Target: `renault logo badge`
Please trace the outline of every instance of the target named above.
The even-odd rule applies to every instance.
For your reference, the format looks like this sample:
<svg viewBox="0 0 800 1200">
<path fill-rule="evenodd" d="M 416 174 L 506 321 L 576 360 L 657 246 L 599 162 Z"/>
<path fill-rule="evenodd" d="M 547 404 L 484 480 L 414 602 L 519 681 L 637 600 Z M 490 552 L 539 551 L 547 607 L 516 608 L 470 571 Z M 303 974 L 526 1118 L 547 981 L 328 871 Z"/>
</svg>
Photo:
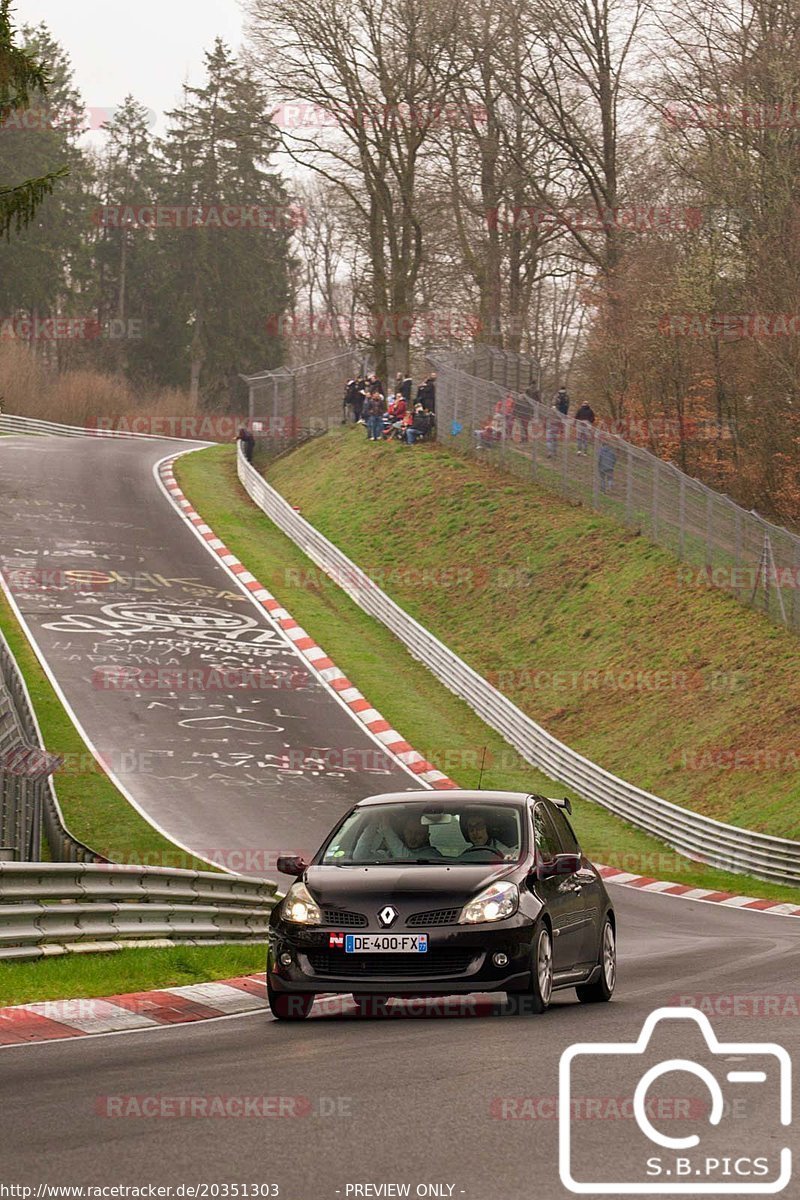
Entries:
<svg viewBox="0 0 800 1200">
<path fill-rule="evenodd" d="M 387 905 L 379 911 L 378 917 L 381 924 L 385 927 L 391 926 L 397 918 L 398 914 L 397 910 L 392 905 Z"/>
</svg>

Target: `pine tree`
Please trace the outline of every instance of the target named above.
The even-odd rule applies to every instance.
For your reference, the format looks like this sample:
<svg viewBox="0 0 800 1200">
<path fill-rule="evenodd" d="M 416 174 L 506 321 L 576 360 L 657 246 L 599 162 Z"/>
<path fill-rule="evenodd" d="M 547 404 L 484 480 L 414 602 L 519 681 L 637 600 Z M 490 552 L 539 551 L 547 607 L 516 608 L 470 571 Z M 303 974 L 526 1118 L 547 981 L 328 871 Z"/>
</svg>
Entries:
<svg viewBox="0 0 800 1200">
<path fill-rule="evenodd" d="M 11 23 L 10 0 L 0 0 L 0 127 L 14 112 L 26 108 L 35 97 L 44 97 L 48 90 L 48 76 L 39 58 L 29 50 L 15 45 L 15 31 Z M 54 167 L 30 178 L 19 179 L 13 169 L 8 173 L 8 163 L 0 162 L 0 235 L 8 236 L 13 226 L 19 231 L 30 223 L 43 199 L 52 192 L 56 182 L 67 173 L 67 166 Z"/>
<path fill-rule="evenodd" d="M 28 110 L 11 112 L 0 132 L 0 178 L 21 180 L 43 177 L 49 164 L 60 161 L 65 165 L 61 185 L 37 204 L 26 225 L 10 241 L 0 244 L 0 313 L 11 314 L 23 311 L 33 317 L 59 314 L 86 315 L 91 312 L 89 292 L 89 250 L 93 185 L 91 161 L 78 143 L 83 126 L 81 97 L 74 85 L 70 60 L 43 25 L 35 30 L 24 28 L 25 52 L 31 61 L 42 62 L 47 73 L 47 94 L 30 93 Z"/>
<path fill-rule="evenodd" d="M 268 315 L 284 311 L 288 295 L 289 232 L 288 198 L 280 177 L 269 166 L 278 135 L 269 119 L 270 104 L 249 72 L 219 39 L 206 57 L 207 80 L 203 86 L 185 89 L 182 107 L 169 114 L 172 125 L 161 147 L 168 194 L 162 197 L 169 204 L 201 208 L 229 206 L 237 211 L 258 208 L 275 211 L 274 228 L 200 228 L 165 230 L 158 235 L 162 254 L 173 270 L 169 277 L 162 272 L 163 284 L 173 296 L 171 305 L 162 297 L 162 320 L 171 320 L 170 339 L 181 336 L 182 354 L 171 359 L 183 366 L 195 399 L 202 392 L 204 402 L 234 404 L 240 393 L 239 374 L 278 364 L 281 349 L 279 341 L 267 332 Z"/>
</svg>

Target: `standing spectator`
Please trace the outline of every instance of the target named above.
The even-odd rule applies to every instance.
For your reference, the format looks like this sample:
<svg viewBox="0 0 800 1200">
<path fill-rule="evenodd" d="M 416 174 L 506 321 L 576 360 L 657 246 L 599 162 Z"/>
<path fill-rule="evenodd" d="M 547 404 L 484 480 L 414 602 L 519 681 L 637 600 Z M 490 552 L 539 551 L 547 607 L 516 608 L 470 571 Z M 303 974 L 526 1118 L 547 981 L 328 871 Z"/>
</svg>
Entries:
<svg viewBox="0 0 800 1200">
<path fill-rule="evenodd" d="M 598 457 L 598 467 L 601 492 L 605 494 L 610 492 L 613 482 L 613 476 L 616 460 L 616 453 L 612 446 L 608 443 L 604 443 L 600 449 Z"/>
<path fill-rule="evenodd" d="M 376 441 L 382 440 L 383 424 L 383 415 L 386 411 L 386 402 L 384 396 L 374 386 L 366 399 L 363 411 L 367 430 L 367 440 Z"/>
<path fill-rule="evenodd" d="M 248 463 L 252 463 L 255 444 L 255 439 L 253 433 L 247 428 L 243 426 L 239 429 L 237 439 L 241 444 L 242 450 Z"/>
<path fill-rule="evenodd" d="M 363 382 L 355 378 L 348 381 L 345 388 L 343 403 L 343 423 L 347 423 L 348 415 L 348 411 L 354 423 L 358 421 L 360 414 L 360 410 L 363 403 L 363 394 L 360 390 L 360 384 Z"/>
<path fill-rule="evenodd" d="M 424 408 L 430 412 L 435 412 L 435 402 L 436 398 L 435 393 L 436 377 L 436 373 L 431 373 L 420 386 L 417 393 L 415 404 L 422 404 Z"/>
<path fill-rule="evenodd" d="M 560 387 L 557 393 L 555 402 L 555 406 L 562 416 L 567 416 L 569 409 L 569 397 L 565 387 Z"/>
<path fill-rule="evenodd" d="M 557 406 L 553 404 L 548 412 L 546 420 L 546 455 L 548 459 L 552 459 L 555 455 L 558 440 L 561 434 L 563 421 Z"/>
<path fill-rule="evenodd" d="M 534 408 L 530 398 L 527 394 L 516 396 L 514 403 L 514 417 L 520 424 L 521 430 L 520 437 L 522 441 L 528 440 L 532 440 L 530 435 L 531 423 L 534 418 Z"/>
<path fill-rule="evenodd" d="M 409 406 L 411 402 L 411 394 L 413 386 L 413 382 L 411 376 L 406 372 L 402 379 L 398 390 L 401 392 L 406 405 Z"/>
<path fill-rule="evenodd" d="M 575 415 L 577 434 L 577 453 L 586 456 L 588 452 L 589 436 L 592 427 L 595 421 L 595 415 L 591 407 L 588 402 L 584 402 L 579 408 Z"/>
</svg>

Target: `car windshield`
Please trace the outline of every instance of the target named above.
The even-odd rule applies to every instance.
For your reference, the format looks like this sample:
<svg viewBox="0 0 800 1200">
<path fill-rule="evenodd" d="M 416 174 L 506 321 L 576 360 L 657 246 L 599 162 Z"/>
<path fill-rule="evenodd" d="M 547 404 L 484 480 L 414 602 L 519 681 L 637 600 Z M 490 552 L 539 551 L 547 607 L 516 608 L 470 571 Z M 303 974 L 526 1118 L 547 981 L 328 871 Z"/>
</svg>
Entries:
<svg viewBox="0 0 800 1200">
<path fill-rule="evenodd" d="M 439 863 L 463 865 L 519 860 L 522 850 L 522 821 L 520 808 L 510 805 L 432 803 L 428 805 L 398 802 L 363 807 L 352 812 L 332 835 L 323 852 L 320 864 L 341 866 L 389 863 L 409 865 L 429 865 Z"/>
</svg>

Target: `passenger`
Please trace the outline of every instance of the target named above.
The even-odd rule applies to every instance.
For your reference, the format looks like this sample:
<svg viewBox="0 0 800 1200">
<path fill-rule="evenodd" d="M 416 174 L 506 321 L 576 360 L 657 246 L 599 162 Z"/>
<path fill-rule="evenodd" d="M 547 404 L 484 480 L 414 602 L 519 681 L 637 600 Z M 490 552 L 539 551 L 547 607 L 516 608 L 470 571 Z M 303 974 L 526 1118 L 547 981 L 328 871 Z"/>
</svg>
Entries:
<svg viewBox="0 0 800 1200">
<path fill-rule="evenodd" d="M 430 845 L 429 827 L 422 822 L 421 817 L 409 812 L 403 819 L 399 835 L 388 819 L 384 818 L 370 825 L 359 838 L 353 849 L 353 862 L 386 861 L 410 859 L 415 862 L 419 859 L 438 858 L 444 857 L 438 849 Z"/>
</svg>

